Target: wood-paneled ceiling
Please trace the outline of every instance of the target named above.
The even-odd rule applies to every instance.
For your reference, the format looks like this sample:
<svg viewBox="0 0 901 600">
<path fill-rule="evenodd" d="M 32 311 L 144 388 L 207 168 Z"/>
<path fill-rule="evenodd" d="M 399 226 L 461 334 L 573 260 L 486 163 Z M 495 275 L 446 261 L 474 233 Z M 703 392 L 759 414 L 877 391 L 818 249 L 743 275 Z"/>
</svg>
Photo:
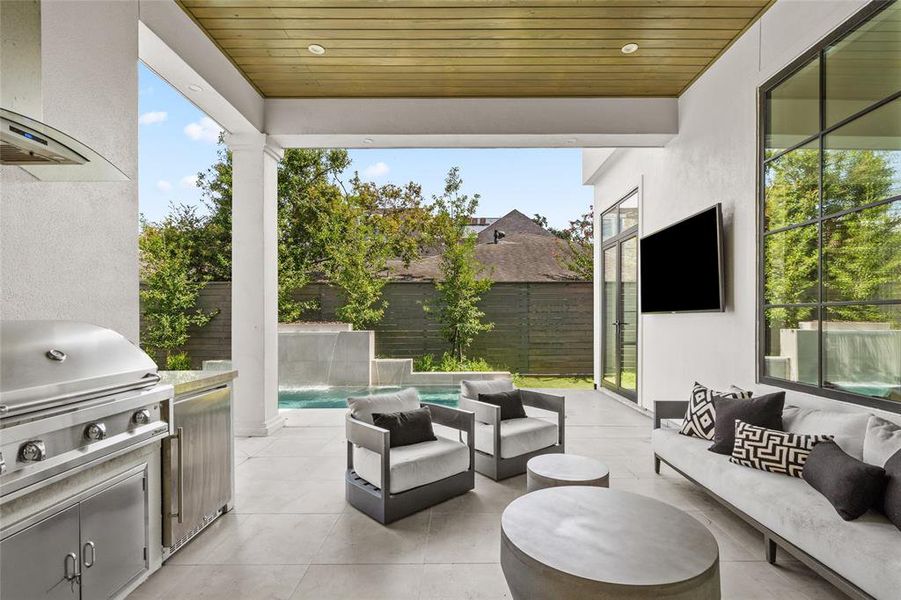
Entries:
<svg viewBox="0 0 901 600">
<path fill-rule="evenodd" d="M 609 96 L 677 96 L 768 8 L 770 0 L 182 0 L 180 4 L 264 96 L 296 98 L 323 97 L 582 97 Z M 309 44 L 319 44 L 327 50 L 321 57 L 308 52 Z M 639 51 L 626 55 L 620 50 L 627 43 L 638 43 Z"/>
</svg>

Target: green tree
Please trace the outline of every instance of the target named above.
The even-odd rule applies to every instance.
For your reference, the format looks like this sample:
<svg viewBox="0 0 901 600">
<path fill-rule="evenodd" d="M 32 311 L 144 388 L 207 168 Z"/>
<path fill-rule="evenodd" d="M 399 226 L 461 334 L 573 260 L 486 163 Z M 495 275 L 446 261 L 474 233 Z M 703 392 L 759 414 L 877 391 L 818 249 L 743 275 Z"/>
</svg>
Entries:
<svg viewBox="0 0 901 600">
<path fill-rule="evenodd" d="M 594 276 L 594 252 L 593 207 L 590 207 L 588 212 L 582 215 L 578 219 L 570 221 L 569 227 L 563 230 L 565 234 L 564 236 L 569 252 L 558 255 L 558 259 L 563 266 L 571 271 L 581 280 L 592 281 Z"/>
<path fill-rule="evenodd" d="M 142 233 L 139 239 L 141 255 L 141 272 L 142 288 L 140 292 L 144 321 L 141 333 L 141 346 L 152 355 L 164 354 L 167 369 L 191 368 L 187 354 L 179 351 L 188 340 L 189 327 L 204 327 L 215 314 L 195 307 L 200 290 L 205 286 L 208 276 L 197 273 L 189 258 L 197 243 L 193 226 L 198 218 L 192 210 L 179 209 L 159 224 L 150 224 L 142 221 Z"/>
<path fill-rule="evenodd" d="M 863 304 L 874 299 L 898 298 L 901 291 L 898 275 L 901 270 L 901 213 L 892 203 L 824 221 L 822 236 L 824 299 L 830 301 L 856 301 L 862 303 L 830 307 L 828 318 L 855 321 L 877 321 L 887 319 L 880 306 Z M 765 301 L 771 304 L 817 302 L 819 258 L 817 250 L 820 233 L 815 224 L 787 230 L 766 236 L 764 257 Z M 765 175 L 765 218 L 768 229 L 776 229 L 817 217 L 820 209 L 819 151 L 811 149 L 798 149 L 770 162 Z M 823 172 L 823 211 L 828 214 L 880 200 L 891 196 L 894 171 L 889 153 L 869 150 L 831 150 L 826 153 Z M 809 319 L 810 311 L 782 308 L 768 309 L 768 319 L 784 328 L 798 327 L 799 314 Z"/>
<path fill-rule="evenodd" d="M 418 184 L 378 186 L 354 176 L 347 191 L 340 177 L 352 165 L 347 151 L 340 149 L 288 149 L 278 167 L 278 204 L 279 318 L 282 322 L 297 321 L 316 306 L 314 301 L 300 301 L 295 296 L 296 291 L 313 281 L 325 281 L 339 289 L 343 304 L 337 309 L 338 317 L 360 328 L 374 324 L 381 319 L 387 304 L 381 296 L 388 276 L 387 263 L 393 257 L 407 263 L 419 256 L 429 237 L 427 233 L 431 213 L 423 201 Z M 232 171 L 230 152 L 223 147 L 216 163 L 197 178 L 209 215 L 198 226 L 208 243 L 205 249 L 191 254 L 191 260 L 212 267 L 203 267 L 213 279 L 225 281 L 231 280 L 231 193 Z"/>
<path fill-rule="evenodd" d="M 485 313 L 477 307 L 482 295 L 491 288 L 491 280 L 479 276 L 482 269 L 475 256 L 476 236 L 467 230 L 467 226 L 478 205 L 479 195 L 469 196 L 461 193 L 462 183 L 458 168 L 454 167 L 448 173 L 443 194 L 434 198 L 434 210 L 433 231 L 436 244 L 441 254 L 440 269 L 442 278 L 436 283 L 437 299 L 436 313 L 443 337 L 450 343 L 453 356 L 458 360 L 463 360 L 466 352 L 478 334 L 493 329 L 493 324 L 484 322 Z M 433 307 L 424 307 L 431 312 Z"/>
</svg>

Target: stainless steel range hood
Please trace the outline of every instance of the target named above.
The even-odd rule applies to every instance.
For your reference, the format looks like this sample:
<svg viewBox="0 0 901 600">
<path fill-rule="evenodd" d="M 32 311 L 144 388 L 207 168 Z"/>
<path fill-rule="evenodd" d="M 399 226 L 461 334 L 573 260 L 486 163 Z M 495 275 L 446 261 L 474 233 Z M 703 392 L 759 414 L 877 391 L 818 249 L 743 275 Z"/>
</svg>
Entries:
<svg viewBox="0 0 901 600">
<path fill-rule="evenodd" d="M 0 89 L 0 164 L 20 166 L 42 181 L 117 181 L 128 180 L 127 176 L 106 159 L 86 145 L 41 121 L 43 108 L 41 73 L 41 9 L 39 0 L 27 0 L 14 2 L 0 2 L 0 74 L 4 82 Z"/>
</svg>

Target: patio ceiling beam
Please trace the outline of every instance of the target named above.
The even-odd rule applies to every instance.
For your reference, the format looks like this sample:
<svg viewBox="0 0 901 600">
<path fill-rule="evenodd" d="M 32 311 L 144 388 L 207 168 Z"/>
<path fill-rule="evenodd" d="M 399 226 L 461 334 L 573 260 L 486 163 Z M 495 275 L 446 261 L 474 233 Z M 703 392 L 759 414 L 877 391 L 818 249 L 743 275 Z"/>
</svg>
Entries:
<svg viewBox="0 0 901 600">
<path fill-rule="evenodd" d="M 264 120 L 264 99 L 231 62 L 179 7 L 175 2 L 163 2 L 156 0 L 141 0 L 139 6 L 139 59 L 179 91 L 226 130 L 234 133 L 261 131 Z"/>
<path fill-rule="evenodd" d="M 674 98 L 434 98 L 334 98 L 330 99 L 266 99 L 265 104 L 265 131 L 283 147 L 628 147 L 660 147 L 678 134 L 678 100 Z"/>
</svg>

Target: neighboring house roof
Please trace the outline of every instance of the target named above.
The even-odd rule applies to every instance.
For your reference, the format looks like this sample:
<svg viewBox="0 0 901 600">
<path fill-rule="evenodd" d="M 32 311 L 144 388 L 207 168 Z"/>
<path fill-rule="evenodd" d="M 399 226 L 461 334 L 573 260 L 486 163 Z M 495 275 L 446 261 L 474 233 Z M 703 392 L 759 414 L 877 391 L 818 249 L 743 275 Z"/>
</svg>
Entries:
<svg viewBox="0 0 901 600">
<path fill-rule="evenodd" d="M 503 232 L 508 236 L 515 234 L 529 234 L 541 236 L 555 237 L 551 233 L 546 230 L 536 223 L 530 218 L 518 210 L 513 210 L 493 223 L 478 233 L 478 243 L 493 243 L 495 230 Z"/>
<path fill-rule="evenodd" d="M 496 282 L 530 282 L 577 281 L 578 277 L 560 264 L 560 259 L 569 256 L 571 252 L 567 244 L 535 223 L 521 212 L 515 210 L 503 217 L 479 234 L 475 252 L 476 258 L 484 267 L 482 275 Z M 391 261 L 388 268 L 394 281 L 434 281 L 440 279 L 440 255 L 431 255 L 412 262 L 406 267 L 399 261 Z M 494 229 L 505 232 L 505 237 L 495 245 L 494 238 Z"/>
</svg>

